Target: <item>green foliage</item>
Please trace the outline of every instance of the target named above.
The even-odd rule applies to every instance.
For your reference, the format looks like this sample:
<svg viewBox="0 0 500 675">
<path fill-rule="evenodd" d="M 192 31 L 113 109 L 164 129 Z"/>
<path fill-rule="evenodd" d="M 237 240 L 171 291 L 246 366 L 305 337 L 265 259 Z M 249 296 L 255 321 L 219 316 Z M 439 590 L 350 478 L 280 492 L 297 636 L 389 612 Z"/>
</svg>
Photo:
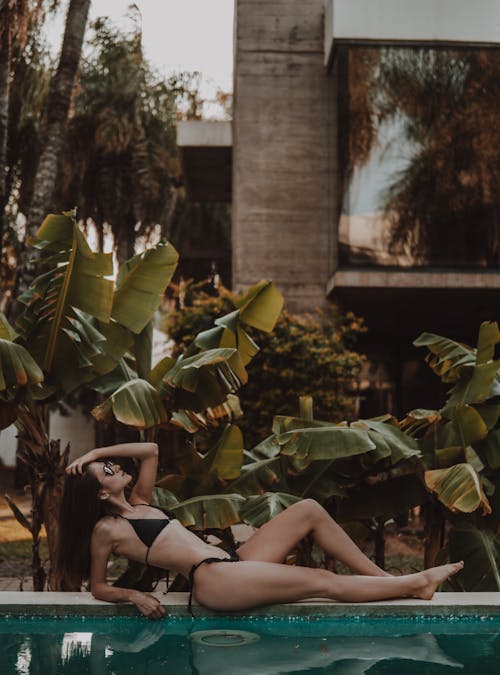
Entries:
<svg viewBox="0 0 500 675">
<path fill-rule="evenodd" d="M 249 380 L 240 395 L 244 415 L 240 425 L 243 430 L 247 447 L 257 443 L 269 433 L 274 416 L 290 414 L 296 410 L 299 396 L 309 394 L 314 396 L 315 408 L 314 413 L 317 418 L 339 421 L 354 416 L 356 398 L 355 385 L 364 357 L 352 350 L 356 337 L 365 330 L 362 321 L 351 313 L 331 315 L 300 316 L 283 311 L 272 333 L 259 335 L 260 353 L 256 355 L 249 368 Z M 173 311 L 163 318 L 161 327 L 175 342 L 178 353 L 183 353 L 199 332 L 211 327 L 214 318 L 233 310 L 238 297 L 221 287 L 215 295 L 207 293 L 207 282 L 197 284 L 189 284 L 176 290 L 184 298 L 185 308 Z"/>
<path fill-rule="evenodd" d="M 454 524 L 459 513 L 460 521 L 449 530 L 449 543 L 439 556 L 466 560 L 465 569 L 454 582 L 463 590 L 498 590 L 500 582 L 500 540 L 496 533 L 500 517 L 498 488 L 500 484 L 500 405 L 500 360 L 495 360 L 495 349 L 500 342 L 500 333 L 496 322 L 483 322 L 480 327 L 476 348 L 425 332 L 413 343 L 428 349 L 427 363 L 441 380 L 452 385 L 443 408 L 439 411 L 421 410 L 409 412 L 402 426 L 418 440 L 424 455 L 426 485 L 435 495 L 441 507 L 441 518 Z"/>
</svg>

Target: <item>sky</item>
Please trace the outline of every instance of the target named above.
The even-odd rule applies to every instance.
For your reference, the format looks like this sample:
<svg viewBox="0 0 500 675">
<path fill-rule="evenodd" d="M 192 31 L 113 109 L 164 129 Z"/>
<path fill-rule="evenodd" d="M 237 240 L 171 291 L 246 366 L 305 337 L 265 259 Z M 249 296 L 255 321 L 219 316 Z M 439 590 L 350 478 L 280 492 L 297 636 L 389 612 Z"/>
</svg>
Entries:
<svg viewBox="0 0 500 675">
<path fill-rule="evenodd" d="M 202 73 L 202 94 L 210 99 L 218 88 L 226 92 L 232 92 L 233 22 L 234 0 L 136 0 L 135 4 L 139 9 L 142 17 L 143 45 L 146 56 L 162 74 L 168 75 L 176 71 L 198 71 Z M 131 20 L 127 18 L 128 7 L 132 4 L 129 0 L 92 0 L 90 10 L 89 23 L 100 16 L 109 16 L 117 26 L 124 27 L 131 26 Z M 65 15 L 68 4 L 67 0 L 62 3 L 62 11 L 51 21 L 46 30 L 50 42 L 59 50 L 62 43 Z"/>
</svg>

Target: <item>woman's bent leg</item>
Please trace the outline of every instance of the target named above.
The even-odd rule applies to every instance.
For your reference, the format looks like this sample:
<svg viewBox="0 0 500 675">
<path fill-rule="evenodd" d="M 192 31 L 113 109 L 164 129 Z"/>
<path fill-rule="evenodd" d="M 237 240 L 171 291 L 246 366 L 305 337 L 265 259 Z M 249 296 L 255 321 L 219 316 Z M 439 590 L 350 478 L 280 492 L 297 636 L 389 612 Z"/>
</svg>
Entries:
<svg viewBox="0 0 500 675">
<path fill-rule="evenodd" d="M 462 569 L 463 563 L 451 564 L 429 569 L 419 573 L 397 577 L 355 576 L 338 575 L 322 569 L 313 569 L 279 564 L 248 561 L 231 563 L 218 563 L 202 565 L 196 572 L 194 596 L 198 602 L 212 609 L 232 611 L 248 609 L 262 605 L 293 602 L 310 598 L 322 598 L 350 602 L 366 602 L 405 597 L 431 598 L 439 584 Z"/>
<path fill-rule="evenodd" d="M 282 563 L 285 559 L 287 554 L 308 534 L 312 534 L 315 541 L 329 556 L 348 566 L 353 572 L 364 575 L 377 576 L 390 576 L 369 559 L 328 513 L 325 509 L 312 499 L 306 499 L 291 506 L 264 525 L 237 550 L 242 560 L 246 560 Z"/>
</svg>

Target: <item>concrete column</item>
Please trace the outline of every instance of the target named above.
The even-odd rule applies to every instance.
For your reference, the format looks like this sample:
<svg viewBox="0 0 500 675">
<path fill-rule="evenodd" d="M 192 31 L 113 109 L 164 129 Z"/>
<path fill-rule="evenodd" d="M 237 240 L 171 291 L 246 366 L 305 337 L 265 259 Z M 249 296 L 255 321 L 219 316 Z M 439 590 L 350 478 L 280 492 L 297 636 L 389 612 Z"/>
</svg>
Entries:
<svg viewBox="0 0 500 675">
<path fill-rule="evenodd" d="M 233 285 L 238 290 L 264 278 L 272 279 L 284 294 L 289 308 L 295 311 L 310 311 L 325 303 L 325 287 L 335 261 L 333 229 L 336 193 L 334 189 L 335 148 L 332 144 L 336 137 L 332 107 L 332 85 L 323 63 L 323 0 L 237 0 L 235 23 L 235 73 L 233 137 Z"/>
</svg>

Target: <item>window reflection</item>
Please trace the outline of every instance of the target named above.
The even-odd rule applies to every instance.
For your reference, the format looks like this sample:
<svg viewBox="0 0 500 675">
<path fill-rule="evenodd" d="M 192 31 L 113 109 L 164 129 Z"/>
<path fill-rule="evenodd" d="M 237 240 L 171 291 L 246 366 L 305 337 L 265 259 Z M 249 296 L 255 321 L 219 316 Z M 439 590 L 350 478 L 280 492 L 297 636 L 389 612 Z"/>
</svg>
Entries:
<svg viewBox="0 0 500 675">
<path fill-rule="evenodd" d="M 500 126 L 498 120 L 500 94 L 499 49 L 457 49 L 340 47 L 337 54 L 339 83 L 339 140 L 341 207 L 339 230 L 341 265 L 498 267 L 500 262 L 499 185 Z"/>
</svg>

